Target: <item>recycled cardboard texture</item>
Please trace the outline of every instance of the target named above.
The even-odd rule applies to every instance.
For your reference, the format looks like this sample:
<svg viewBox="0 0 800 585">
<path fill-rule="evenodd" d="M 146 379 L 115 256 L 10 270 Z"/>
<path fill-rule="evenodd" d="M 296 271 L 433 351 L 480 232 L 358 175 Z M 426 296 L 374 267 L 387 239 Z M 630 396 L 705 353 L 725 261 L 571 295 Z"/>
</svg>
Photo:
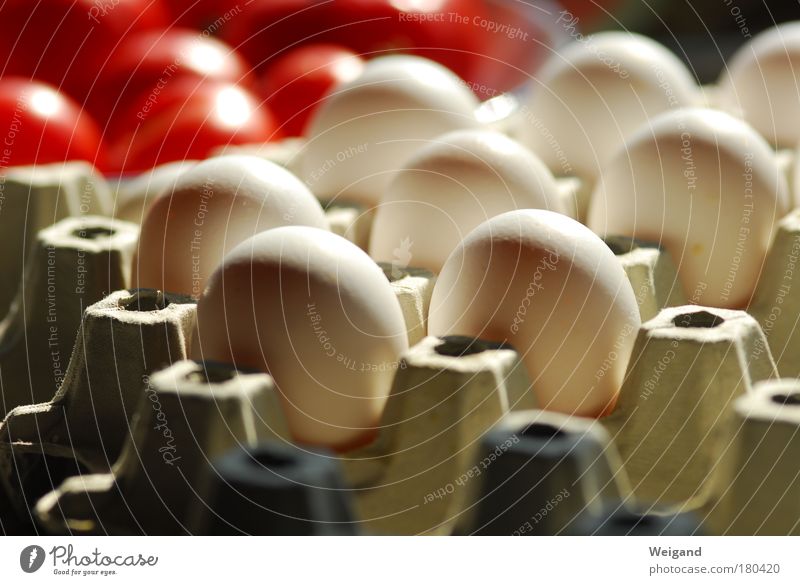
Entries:
<svg viewBox="0 0 800 585">
<path fill-rule="evenodd" d="M 194 532 L 199 534 L 222 535 L 309 536 L 338 536 L 359 534 L 358 525 L 352 514 L 351 493 L 342 480 L 339 462 L 331 452 L 272 442 L 264 442 L 253 448 L 236 448 L 214 461 L 208 503 L 199 507 L 191 519 L 200 526 Z"/>
<path fill-rule="evenodd" d="M 715 495 L 719 498 L 705 508 L 708 518 L 707 523 L 714 534 L 733 535 L 800 535 L 800 473 L 797 468 L 800 454 L 800 382 L 795 379 L 781 379 L 757 383 L 752 392 L 735 400 L 733 418 L 730 425 L 730 448 L 724 452 Z"/>
<path fill-rule="evenodd" d="M 766 336 L 780 375 L 784 377 L 800 377 L 800 209 L 796 209 L 780 221 L 771 250 L 767 258 L 749 311 L 760 324 Z"/>
<path fill-rule="evenodd" d="M 345 201 L 334 200 L 322 203 L 329 223 L 330 231 L 345 238 L 366 251 L 368 249 L 371 230 L 374 217 L 374 209 L 369 209 L 359 204 Z"/>
<path fill-rule="evenodd" d="M 427 337 L 403 355 L 381 423 L 381 430 L 375 442 L 367 448 L 347 454 L 343 460 L 345 473 L 351 486 L 361 488 L 356 493 L 356 509 L 366 531 L 381 534 L 449 534 L 466 500 L 466 490 L 449 488 L 472 466 L 483 434 L 513 408 L 526 409 L 536 407 L 526 372 L 516 353 L 497 344 L 465 338 L 445 338 Z M 441 490 L 445 490 L 444 497 L 434 497 Z"/>
<path fill-rule="evenodd" d="M 686 299 L 677 276 L 676 268 L 669 253 L 658 245 L 638 241 L 626 236 L 609 237 L 604 240 L 620 261 L 631 283 L 639 307 L 642 323 L 656 317 L 661 309 L 671 306 L 680 306 L 686 304 Z"/>
<path fill-rule="evenodd" d="M 143 289 L 135 291 L 119 291 L 87 309 L 66 374 L 59 390 L 50 401 L 14 408 L 0 426 L 0 499 L 7 498 L 17 515 L 25 516 L 37 497 L 52 489 L 65 477 L 79 473 L 107 471 L 118 457 L 123 443 L 130 433 L 129 422 L 142 396 L 142 384 L 150 372 L 186 357 L 186 340 L 193 326 L 196 304 L 189 298 Z"/>
<path fill-rule="evenodd" d="M 69 218 L 39 232 L 26 268 L 24 283 L 19 288 L 16 300 L 0 326 L 0 388 L 2 395 L 0 418 L 16 406 L 43 402 L 53 397 L 64 376 L 85 308 L 103 298 L 109 291 L 124 288 L 129 280 L 129 267 L 138 232 L 134 225 L 101 217 Z"/>
<path fill-rule="evenodd" d="M 385 263 L 379 263 L 390 282 L 400 304 L 407 327 L 409 347 L 413 346 L 424 338 L 427 334 L 427 321 L 431 297 L 436 279 L 435 274 L 423 269 L 407 268 Z"/>
<path fill-rule="evenodd" d="M 109 216 L 112 206 L 112 197 L 106 181 L 87 163 L 81 162 L 62 163 L 10 168 L 0 178 L 0 192 L 3 196 L 0 218 L 0 249 L 15 252 L 0 254 L 0 273 L 3 277 L 0 281 L 0 315 L 6 315 L 17 292 L 28 260 L 39 231 L 64 218 L 85 215 Z"/>
<path fill-rule="evenodd" d="M 37 518 L 47 530 L 54 533 L 179 534 L 188 532 L 189 513 L 206 500 L 212 459 L 237 446 L 253 446 L 270 435 L 263 419 L 276 404 L 269 395 L 273 385 L 271 378 L 264 374 L 241 374 L 227 366 L 183 361 L 152 375 L 145 385 L 133 424 L 133 431 L 110 473 L 69 478 L 56 490 L 46 495 L 36 505 Z"/>
<path fill-rule="evenodd" d="M 610 433 L 620 453 L 635 497 L 645 503 L 666 506 L 682 503 L 688 509 L 699 506 L 709 498 L 709 479 L 726 444 L 726 426 L 732 414 L 731 404 L 734 399 L 750 390 L 755 382 L 777 377 L 775 365 L 765 343 L 764 336 L 755 319 L 742 311 L 705 308 L 692 305 L 665 309 L 655 318 L 642 324 L 615 411 L 602 421 Z"/>
<path fill-rule="evenodd" d="M 574 522 L 585 513 L 599 514 L 609 503 L 625 502 L 630 505 L 629 487 L 618 455 L 606 431 L 595 420 L 536 410 L 511 413 L 484 436 L 473 469 L 476 477 L 467 486 L 473 494 L 468 499 L 471 503 L 462 516 L 458 532 L 462 534 L 493 535 L 557 535 L 569 532 Z"/>
<path fill-rule="evenodd" d="M 702 536 L 706 534 L 698 516 L 691 512 L 668 514 L 633 510 L 619 503 L 610 503 L 599 514 L 593 511 L 587 512 L 571 523 L 566 534 L 577 536 L 637 536 L 648 537 L 671 536 Z"/>
</svg>

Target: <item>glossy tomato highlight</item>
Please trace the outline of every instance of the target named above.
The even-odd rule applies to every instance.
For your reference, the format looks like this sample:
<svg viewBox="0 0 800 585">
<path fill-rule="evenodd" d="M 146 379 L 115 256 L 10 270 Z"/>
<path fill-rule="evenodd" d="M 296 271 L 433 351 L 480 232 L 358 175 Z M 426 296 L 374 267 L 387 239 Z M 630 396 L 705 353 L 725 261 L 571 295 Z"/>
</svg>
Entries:
<svg viewBox="0 0 800 585">
<path fill-rule="evenodd" d="M 124 173 L 142 172 L 162 163 L 183 160 L 205 159 L 218 147 L 224 146 L 267 142 L 278 137 L 277 125 L 271 113 L 251 92 L 235 84 L 219 82 L 200 82 L 185 78 L 169 85 L 154 99 L 145 101 L 145 107 L 134 115 L 140 122 L 138 126 L 116 139 L 110 149 L 110 162 L 113 172 Z"/>
<path fill-rule="evenodd" d="M 189 29 L 177 29 L 144 32 L 126 38 L 99 73 L 93 89 L 87 100 L 87 109 L 102 123 L 112 118 L 116 112 L 124 111 L 133 100 L 166 84 L 185 78 L 239 83 L 247 80 L 250 68 L 241 56 L 224 43 Z"/>
<path fill-rule="evenodd" d="M 50 85 L 15 77 L 0 78 L 0 132 L 4 138 L 0 148 L 0 174 L 12 166 L 61 162 L 69 160 L 82 160 L 91 162 L 101 169 L 105 166 L 101 135 L 96 123 L 72 100 Z"/>
</svg>

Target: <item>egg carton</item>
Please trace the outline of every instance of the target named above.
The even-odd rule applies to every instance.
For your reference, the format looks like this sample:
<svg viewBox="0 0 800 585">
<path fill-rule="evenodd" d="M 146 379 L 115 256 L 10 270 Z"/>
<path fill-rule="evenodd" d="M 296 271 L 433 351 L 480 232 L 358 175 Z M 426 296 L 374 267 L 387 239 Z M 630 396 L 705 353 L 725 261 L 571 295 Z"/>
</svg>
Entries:
<svg viewBox="0 0 800 585">
<path fill-rule="evenodd" d="M 40 526 L 50 533 L 92 534 L 259 533 L 313 533 L 448 534 L 576 533 L 589 516 L 595 521 L 604 514 L 630 513 L 634 496 L 609 432 L 597 421 L 535 410 L 527 376 L 513 349 L 475 339 L 427 337 L 407 352 L 396 377 L 377 439 L 368 446 L 341 454 L 314 455 L 294 447 L 294 455 L 250 456 L 251 450 L 292 450 L 274 385 L 266 374 L 238 372 L 225 365 L 181 361 L 149 377 L 140 392 L 140 405 L 120 457 L 108 472 L 75 475 L 38 500 L 34 511 Z M 224 474 L 225 460 L 213 460 L 229 448 L 239 470 L 233 488 Z M 279 508 L 273 491 L 302 490 L 286 508 Z M 327 469 L 320 477 L 314 473 L 314 458 Z M 296 464 L 302 480 L 284 474 Z M 291 527 L 276 521 L 276 517 L 294 519 Z M 220 495 L 234 493 L 238 499 Z"/>
<path fill-rule="evenodd" d="M 186 357 L 186 340 L 190 338 L 196 305 L 190 298 L 147 290 L 121 290 L 86 308 L 76 337 L 73 352 L 58 389 L 49 400 L 15 407 L 0 425 L 0 477 L 3 523 L 7 530 L 26 531 L 34 527 L 30 510 L 36 499 L 58 486 L 60 482 L 73 475 L 107 470 L 118 458 L 129 434 L 130 423 L 142 395 L 142 383 L 152 371 Z"/>
<path fill-rule="evenodd" d="M 367 533 L 414 534 L 544 534 L 579 533 L 588 521 L 597 524 L 592 532 L 603 533 L 608 523 L 598 519 L 625 515 L 634 534 L 642 520 L 630 510 L 652 500 L 648 490 L 675 504 L 658 509 L 658 522 L 685 525 L 686 510 L 741 509 L 742 498 L 753 498 L 752 485 L 737 473 L 736 459 L 714 474 L 712 463 L 721 451 L 745 459 L 745 446 L 726 443 L 726 429 L 738 417 L 751 425 L 746 399 L 767 395 L 767 409 L 756 412 L 755 420 L 769 431 L 777 421 L 785 425 L 763 449 L 791 447 L 798 416 L 775 404 L 774 394 L 790 405 L 797 383 L 774 380 L 776 373 L 768 352 L 757 353 L 761 360 L 750 364 L 743 357 L 759 348 L 765 337 L 752 318 L 740 311 L 709 310 L 694 306 L 667 309 L 640 332 L 637 366 L 632 367 L 616 413 L 602 422 L 535 410 L 526 375 L 513 349 L 468 338 L 425 338 L 405 354 L 386 409 L 379 437 L 369 446 L 337 456 L 341 475 L 328 471 L 337 496 L 327 506 L 305 508 L 293 530 L 305 534 L 322 521 L 328 531 L 349 533 L 356 524 Z M 284 449 L 289 437 L 272 381 L 267 375 L 236 372 L 227 366 L 181 361 L 137 384 L 140 406 L 119 458 L 107 473 L 75 475 L 37 501 L 35 512 L 41 526 L 50 533 L 93 533 L 268 532 L 275 522 L 254 526 L 251 513 L 224 511 L 227 498 L 215 499 L 214 484 L 228 486 L 217 474 L 213 458 L 231 446 L 234 460 L 266 438 Z M 694 384 L 664 379 L 658 386 L 660 399 L 642 392 L 639 382 L 665 344 L 698 370 L 687 374 Z M 771 481 L 763 490 L 771 507 L 776 494 L 784 494 L 787 509 L 793 507 L 793 469 L 771 466 Z M 251 466 L 250 474 L 275 478 L 287 461 L 280 458 Z M 725 499 L 716 498 L 709 487 L 726 475 L 742 478 L 736 491 L 725 490 Z M 788 516 L 780 513 L 760 528 L 763 533 L 784 533 Z M 265 495 L 256 508 L 264 518 L 285 514 Z M 313 493 L 332 495 L 329 484 L 310 484 Z M 332 510 L 351 510 L 325 523 Z M 645 462 L 643 483 L 640 470 L 631 462 Z M 285 491 L 298 482 L 291 478 L 282 484 Z M 718 408 L 736 399 L 733 410 Z M 219 523 L 216 501 L 226 521 Z M 681 398 L 682 410 L 670 403 Z M 700 388 L 703 401 L 693 402 Z M 695 520 L 693 532 L 704 530 Z M 709 345 L 709 331 L 718 338 Z M 631 449 L 644 451 L 628 458 Z"/>
<path fill-rule="evenodd" d="M 789 462 L 797 442 L 797 383 L 788 379 L 800 374 L 800 335 L 796 335 L 800 298 L 792 285 L 800 247 L 800 211 L 782 219 L 748 313 L 686 305 L 670 255 L 658 246 L 625 238 L 607 239 L 631 280 L 643 322 L 615 413 L 597 421 L 538 411 L 525 370 L 513 348 L 473 339 L 425 337 L 425 321 L 435 276 L 426 271 L 392 265 L 382 266 L 404 311 L 410 346 L 398 369 L 377 438 L 370 445 L 344 453 L 312 453 L 292 447 L 274 384 L 266 374 L 233 371 L 229 366 L 188 362 L 195 311 L 193 299 L 147 290 L 128 290 L 130 260 L 137 232 L 135 223 L 93 215 L 126 209 L 129 219 L 180 172 L 178 166 L 163 168 L 111 188 L 86 165 L 72 163 L 11 171 L 6 179 L 4 211 L 34 207 L 3 234 L 22 248 L 25 271 L 10 265 L 6 289 L 17 288 L 3 327 L 2 375 L 5 419 L 0 426 L 0 519 L 6 532 L 134 533 L 258 532 L 279 526 L 297 533 L 459 534 L 526 534 L 607 533 L 613 525 L 637 534 L 657 526 L 682 532 L 798 534 L 796 474 Z M 297 525 L 274 524 L 287 514 L 266 504 L 278 492 L 288 494 L 296 481 L 265 487 L 284 467 L 322 470 L 297 510 Z M 370 214 L 359 206 L 333 201 L 326 209 L 334 230 L 362 246 L 369 240 Z M 226 474 L 235 476 L 249 496 L 241 506 L 225 511 Z M 567 191 L 577 202 L 583 183 L 573 178 Z M 53 337 L 51 316 L 56 314 L 58 335 Z M 158 426 L 169 420 L 169 438 Z M 259 462 L 244 471 L 246 460 Z"/>
</svg>

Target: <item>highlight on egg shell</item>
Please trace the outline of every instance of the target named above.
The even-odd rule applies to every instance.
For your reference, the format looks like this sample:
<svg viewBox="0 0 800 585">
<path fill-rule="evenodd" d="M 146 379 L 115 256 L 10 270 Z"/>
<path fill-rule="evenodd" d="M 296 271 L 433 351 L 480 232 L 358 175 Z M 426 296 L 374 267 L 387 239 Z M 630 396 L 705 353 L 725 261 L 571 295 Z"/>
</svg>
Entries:
<svg viewBox="0 0 800 585">
<path fill-rule="evenodd" d="M 521 112 L 522 125 L 520 140 L 542 159 L 556 175 L 576 175 L 590 182 L 598 177 L 605 162 L 630 134 L 649 118 L 670 109 L 699 105 L 701 94 L 695 79 L 685 65 L 665 47 L 651 39 L 627 32 L 603 32 L 575 41 L 556 52 L 534 76 L 529 100 Z"/>
<path fill-rule="evenodd" d="M 667 249 L 676 265 L 684 292 L 691 303 L 723 308 L 743 308 L 748 305 L 758 280 L 777 222 L 790 210 L 790 199 L 785 177 L 778 165 L 775 154 L 764 139 L 746 123 L 723 112 L 698 107 L 662 114 L 638 130 L 607 166 L 592 197 L 587 225 L 603 237 L 621 235 L 661 244 Z"/>
<path fill-rule="evenodd" d="M 521 356 L 532 382 L 532 389 L 542 409 L 584 416 L 600 416 L 609 412 L 615 404 L 640 323 L 638 306 L 630 283 L 618 259 L 603 241 L 586 227 L 566 216 L 545 210 L 518 210 L 505 213 L 486 221 L 468 235 L 447 260 L 434 288 L 429 317 L 429 333 L 434 336 L 463 335 L 511 344 Z"/>
<path fill-rule="evenodd" d="M 470 88 L 453 73 L 436 63 L 420 57 L 400 55 L 375 58 L 367 63 L 362 74 L 354 80 L 336 86 L 314 114 L 306 130 L 307 145 L 302 154 L 303 178 L 315 194 L 322 198 L 341 198 L 363 204 L 376 205 L 395 172 L 413 152 L 429 139 L 454 130 L 479 127 L 475 112 L 479 104 Z"/>
<path fill-rule="evenodd" d="M 408 348 L 406 328 L 400 305 L 383 271 L 360 248 L 331 232 L 307 227 L 294 226 L 271 229 L 248 239 L 231 251 L 211 278 L 207 289 L 199 300 L 193 353 L 196 359 L 219 361 L 267 372 L 274 378 L 293 438 L 302 443 L 344 450 L 368 443 L 375 437 L 401 354 Z"/>
<path fill-rule="evenodd" d="M 369 249 L 370 254 L 376 261 L 387 262 L 402 268 L 409 264 L 438 273 L 450 254 L 467 234 L 484 221 L 507 211 L 524 208 L 540 208 L 563 213 L 556 181 L 550 172 L 539 159 L 519 143 L 501 134 L 485 130 L 461 130 L 434 138 L 415 153 L 397 173 L 387 189 L 375 213 Z"/>
<path fill-rule="evenodd" d="M 328 223 L 321 205 L 297 177 L 275 164 L 254 156 L 232 155 L 208 159 L 181 174 L 171 187 L 153 202 L 142 224 L 138 246 L 133 261 L 132 278 L 134 287 L 151 288 L 198 297 L 205 288 L 206 280 L 222 261 L 224 255 L 242 241 L 267 229 L 289 225 L 304 225 L 328 230 Z"/>
<path fill-rule="evenodd" d="M 773 27 L 761 33 L 739 48 L 723 69 L 716 90 L 716 105 L 732 114 L 743 118 L 773 145 L 779 148 L 795 148 L 800 141 L 800 88 L 797 83 L 800 76 L 800 22 L 790 22 Z"/>
</svg>

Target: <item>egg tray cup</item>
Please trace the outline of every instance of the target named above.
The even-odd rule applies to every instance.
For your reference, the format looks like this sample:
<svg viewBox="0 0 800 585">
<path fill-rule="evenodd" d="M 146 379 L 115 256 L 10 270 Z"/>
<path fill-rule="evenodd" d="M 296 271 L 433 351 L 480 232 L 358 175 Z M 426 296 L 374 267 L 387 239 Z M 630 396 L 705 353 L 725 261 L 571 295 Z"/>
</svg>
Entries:
<svg viewBox="0 0 800 585">
<path fill-rule="evenodd" d="M 117 459 L 130 433 L 130 422 L 139 403 L 148 374 L 185 357 L 194 322 L 196 305 L 188 298 L 152 290 L 140 289 L 117 291 L 86 309 L 75 340 L 74 349 L 61 384 L 50 400 L 14 408 L 0 425 L 0 513 L 7 530 L 18 531 L 30 530 L 34 522 L 30 510 L 39 497 L 52 490 L 69 476 L 107 471 Z"/>
<path fill-rule="evenodd" d="M 3 277 L 0 281 L 0 314 L 6 315 L 17 294 L 40 231 L 63 219 L 92 215 L 110 217 L 113 209 L 113 196 L 107 183 L 88 163 L 76 162 L 9 168 L 0 179 L 1 196 L 0 230 L 2 234 L 4 249 L 15 252 L 0 254 L 0 273 Z"/>
<path fill-rule="evenodd" d="M 250 446 L 274 436 L 277 426 L 262 416 L 266 413 L 275 413 L 279 409 L 271 378 L 265 374 L 241 374 L 226 365 L 181 361 L 152 375 L 140 395 L 138 408 L 119 458 L 107 472 L 69 477 L 55 490 L 45 495 L 36 503 L 36 514 L 42 526 L 50 533 L 93 534 L 182 534 L 197 532 L 196 524 L 207 522 L 209 484 L 212 461 L 234 447 Z"/>
</svg>

